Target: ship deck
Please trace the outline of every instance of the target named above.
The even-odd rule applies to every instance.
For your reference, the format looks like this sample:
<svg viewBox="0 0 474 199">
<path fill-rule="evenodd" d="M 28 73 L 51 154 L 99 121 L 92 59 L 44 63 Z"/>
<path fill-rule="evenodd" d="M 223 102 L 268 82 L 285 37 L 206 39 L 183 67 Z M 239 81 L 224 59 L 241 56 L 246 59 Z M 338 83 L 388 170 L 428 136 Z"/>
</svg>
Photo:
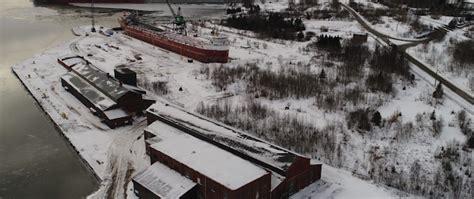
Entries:
<svg viewBox="0 0 474 199">
<path fill-rule="evenodd" d="M 195 38 L 178 34 L 164 30 L 163 32 L 159 32 L 148 29 L 140 25 L 136 24 L 132 24 L 128 26 L 130 26 L 135 28 L 141 31 L 150 33 L 159 37 L 162 37 L 169 40 L 186 45 L 193 46 L 198 48 L 209 49 L 210 45 L 203 41 L 195 39 Z"/>
<path fill-rule="evenodd" d="M 160 28 L 156 27 L 150 28 L 151 25 L 142 23 L 137 20 L 134 20 L 129 22 L 128 26 L 138 30 L 152 34 L 165 39 L 171 40 L 171 41 L 185 45 L 208 50 L 227 51 L 228 51 L 228 48 L 224 48 L 214 47 L 211 45 L 209 40 L 206 42 L 204 38 L 197 38 L 189 36 L 182 35 L 172 32 L 166 28 Z M 157 31 L 158 29 L 163 30 L 161 31 Z"/>
</svg>

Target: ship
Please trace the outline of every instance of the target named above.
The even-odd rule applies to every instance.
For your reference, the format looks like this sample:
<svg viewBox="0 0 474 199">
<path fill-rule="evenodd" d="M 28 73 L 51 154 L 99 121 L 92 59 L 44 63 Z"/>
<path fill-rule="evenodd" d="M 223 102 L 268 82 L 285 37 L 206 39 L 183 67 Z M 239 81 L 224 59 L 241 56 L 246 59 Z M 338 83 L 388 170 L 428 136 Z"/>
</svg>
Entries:
<svg viewBox="0 0 474 199">
<path fill-rule="evenodd" d="M 184 56 L 188 57 L 190 61 L 195 60 L 205 63 L 228 63 L 229 47 L 229 41 L 227 36 L 218 34 L 212 34 L 207 38 L 189 36 L 184 33 L 187 31 L 177 31 L 175 29 L 164 26 L 155 26 L 147 23 L 142 20 L 136 15 L 132 13 L 123 13 L 125 14 L 118 19 L 120 25 L 122 28 L 124 33 L 129 36 Z"/>
</svg>

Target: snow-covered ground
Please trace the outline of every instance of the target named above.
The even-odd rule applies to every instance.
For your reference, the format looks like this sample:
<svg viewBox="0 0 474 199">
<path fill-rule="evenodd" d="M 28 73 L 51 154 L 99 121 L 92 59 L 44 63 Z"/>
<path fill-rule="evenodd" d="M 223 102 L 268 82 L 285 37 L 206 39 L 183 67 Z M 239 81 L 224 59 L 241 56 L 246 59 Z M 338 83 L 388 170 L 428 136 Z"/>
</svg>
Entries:
<svg viewBox="0 0 474 199">
<path fill-rule="evenodd" d="M 339 36 L 343 38 L 351 38 L 353 33 L 358 33 L 362 32 L 362 29 L 358 23 L 354 21 L 341 21 L 319 20 L 305 20 L 304 22 L 306 29 L 306 31 L 311 31 L 320 34 L 335 36 Z M 327 28 L 328 32 L 323 32 L 322 33 L 321 28 Z"/>
<path fill-rule="evenodd" d="M 118 176 L 126 176 L 126 172 L 130 169 L 126 164 L 131 163 L 134 171 L 139 171 L 145 168 L 149 163 L 147 158 L 144 154 L 144 143 L 141 134 L 145 125 L 144 118 L 135 118 L 135 125 L 114 129 L 110 129 L 93 116 L 85 106 L 62 88 L 59 81 L 59 77 L 68 71 L 57 63 L 56 59 L 61 56 L 73 54 L 85 55 L 90 53 L 94 55 L 88 58 L 91 62 L 106 72 L 111 73 L 117 64 L 126 64 L 138 73 L 139 78 L 145 78 L 149 81 L 167 80 L 170 91 L 165 97 L 176 104 L 180 104 L 192 111 L 198 102 L 203 101 L 210 102 L 219 98 L 226 93 L 216 92 L 209 82 L 195 77 L 194 71 L 205 65 L 199 62 L 189 63 L 183 57 L 120 34 L 108 37 L 98 34 L 93 34 L 87 37 L 80 37 L 42 53 L 12 67 L 14 71 L 50 117 L 52 118 L 79 153 L 99 177 L 104 180 L 104 185 L 101 190 L 94 194 L 92 198 L 108 193 L 108 187 L 114 186 L 112 181 Z M 298 50 L 302 43 L 287 42 L 283 44 L 270 42 L 266 42 L 266 49 L 262 48 L 264 41 L 230 34 L 232 42 L 231 57 L 236 59 L 230 64 L 235 64 L 258 60 L 275 63 L 279 60 L 308 60 L 307 56 L 302 55 Z M 350 195 L 370 195 L 377 192 L 379 196 L 396 197 L 393 190 L 377 186 L 353 177 L 350 173 L 324 165 L 323 172 L 324 180 L 304 190 L 302 194 L 306 196 L 322 193 L 337 198 L 344 198 Z M 348 180 L 361 183 L 361 187 L 369 187 L 366 189 L 355 189 Z M 251 49 L 242 49 L 240 46 L 249 42 L 253 45 Z M 131 62 L 137 54 L 141 57 L 141 61 Z M 121 198 L 123 193 L 115 191 L 111 193 Z M 106 44 L 118 46 L 119 50 L 107 46 Z M 122 179 L 119 183 L 125 183 L 127 179 Z M 216 67 L 216 63 L 207 66 Z M 179 87 L 183 87 L 183 91 L 178 91 Z M 117 173 L 120 168 L 124 170 Z M 95 45 L 101 46 L 100 50 Z"/>
<path fill-rule="evenodd" d="M 458 64 L 453 59 L 452 51 L 456 42 L 464 41 L 470 39 L 464 36 L 464 31 L 457 29 L 456 30 L 448 32 L 442 41 L 434 41 L 407 49 L 407 52 L 417 58 L 426 63 L 432 67 L 434 71 L 437 71 L 446 77 L 464 90 L 469 91 L 472 93 L 474 92 L 474 66 L 468 64 L 462 69 L 454 65 Z"/>
<path fill-rule="evenodd" d="M 145 125 L 142 118 L 136 118 L 134 125 L 115 129 L 109 129 L 90 113 L 87 108 L 61 87 L 59 77 L 68 71 L 55 61 L 60 56 L 74 54 L 83 55 L 96 66 L 111 74 L 117 65 L 124 64 L 136 71 L 141 85 L 161 81 L 167 82 L 169 93 L 160 96 L 152 87 L 146 87 L 151 97 L 160 100 L 165 99 L 181 106 L 190 111 L 194 111 L 201 102 L 211 104 L 220 99 L 231 96 L 231 101 L 240 102 L 245 98 L 244 85 L 234 84 L 225 91 L 217 91 L 210 80 L 198 74 L 202 68 L 209 67 L 211 71 L 222 64 L 187 63 L 187 58 L 118 33 L 108 37 L 98 34 L 78 38 L 49 50 L 12 67 L 15 72 L 37 100 L 99 177 L 104 180 L 104 187 L 93 196 L 99 198 L 108 192 L 108 187 L 115 186 L 111 179 L 119 178 L 118 183 L 125 183 L 130 162 L 134 171 L 140 171 L 150 163 L 144 153 L 144 143 L 141 133 Z M 383 118 L 388 118 L 398 112 L 402 113 L 393 126 L 410 122 L 418 126 L 410 140 L 394 142 L 392 139 L 397 132 L 390 127 L 376 129 L 369 135 L 337 133 L 338 137 L 348 136 L 347 145 L 344 149 L 344 161 L 340 165 L 344 170 L 324 165 L 322 180 L 297 193 L 293 198 L 395 198 L 409 195 L 401 194 L 393 189 L 378 185 L 352 176 L 351 172 L 366 179 L 371 169 L 381 165 L 395 168 L 396 172 L 404 171 L 406 176 L 414 160 L 420 160 L 424 173 L 433 174 L 439 164 L 434 156 L 436 150 L 454 140 L 464 144 L 466 138 L 459 129 L 455 121 L 457 112 L 463 109 L 450 91 L 445 91 L 447 96 L 442 104 L 431 105 L 430 96 L 434 89 L 433 82 L 421 71 L 417 71 L 415 85 L 405 85 L 400 81 L 396 81 L 395 87 L 397 91 L 395 97 L 384 102 L 379 108 Z M 314 63 L 313 57 L 318 57 L 318 51 L 309 53 L 302 50 L 310 42 L 300 42 L 277 40 L 267 41 L 252 37 L 248 37 L 231 28 L 223 28 L 231 41 L 230 54 L 232 61 L 224 66 L 234 67 L 248 63 L 256 63 L 259 67 L 277 71 L 284 66 L 310 63 L 312 72 L 319 72 L 323 67 Z M 314 98 L 304 99 L 288 99 L 272 100 L 263 98 L 258 100 L 279 113 L 293 115 L 315 125 L 319 128 L 323 128 L 329 124 L 344 124 L 346 113 L 342 111 L 328 112 L 314 105 Z M 323 25 L 329 29 L 328 34 L 350 38 L 352 33 L 363 31 L 355 21 L 338 21 L 304 20 L 307 30 L 319 33 Z M 429 121 L 427 117 L 433 110 L 449 124 L 443 128 L 439 137 L 432 137 L 429 127 L 420 123 Z M 397 33 L 393 36 L 401 36 L 410 28 L 403 25 L 399 25 L 387 18 L 388 27 L 377 27 L 389 34 Z M 155 5 L 133 5 L 133 9 L 154 10 L 162 10 L 164 15 L 170 15 L 165 4 Z M 285 0 L 267 3 L 262 7 L 267 10 L 285 9 Z M 381 154 L 385 148 L 392 150 L 377 165 L 370 159 L 373 154 Z M 368 47 L 372 49 L 376 41 L 369 37 Z M 114 8 L 130 8 L 129 4 L 125 5 L 113 4 Z M 281 110 L 288 103 L 292 104 L 290 110 Z M 122 197 L 123 192 L 115 191 L 113 196 Z M 422 121 L 417 122 L 417 115 L 424 115 Z M 208 34 L 209 29 L 202 29 L 202 34 Z M 312 156 L 320 156 L 323 154 L 305 154 Z M 468 116 L 473 118 L 472 112 L 468 112 Z M 130 193 L 130 183 L 126 192 Z M 74 4 L 82 7 L 88 5 Z M 137 61 L 136 55 L 142 59 Z M 214 9 L 223 9 L 218 6 Z M 305 110 L 301 112 L 296 109 Z"/>
<path fill-rule="evenodd" d="M 293 199 L 302 199 L 325 198 L 330 198 L 334 199 L 338 198 L 343 199 L 376 199 L 399 198 L 414 198 L 413 196 L 405 195 L 396 195 L 396 190 L 391 190 L 385 187 L 368 182 L 352 176 L 350 172 L 324 165 L 321 180 L 303 189 L 299 192 L 290 197 Z"/>
<path fill-rule="evenodd" d="M 140 169 L 144 168 L 148 161 L 144 153 L 143 143 L 143 139 L 129 139 L 133 136 L 141 135 L 146 123 L 143 117 L 135 119 L 134 125 L 114 129 L 110 129 L 95 116 L 81 103 L 69 93 L 64 90 L 59 80 L 60 76 L 66 73 L 66 69 L 59 65 L 56 61 L 58 57 L 71 54 L 71 47 L 79 38 L 55 47 L 13 66 L 12 69 L 44 110 L 55 123 L 80 155 L 88 164 L 99 179 L 106 181 L 110 180 L 112 171 L 116 165 L 116 156 L 125 156 L 132 162 L 135 169 Z M 130 148 L 125 151 L 110 150 L 122 140 L 126 140 L 124 146 Z M 135 145 L 139 143 L 142 145 Z"/>
<path fill-rule="evenodd" d="M 445 26 L 449 24 L 449 22 L 454 18 L 450 16 L 440 16 L 439 19 L 434 19 L 430 16 L 420 16 L 420 22 L 426 25 L 427 25 L 431 26 L 435 28 L 436 27 Z"/>
<path fill-rule="evenodd" d="M 381 19 L 384 23 L 378 23 L 374 25 L 374 28 L 379 31 L 387 35 L 390 35 L 396 37 L 409 38 L 413 38 L 411 37 L 416 36 L 416 33 L 414 33 L 412 27 L 408 24 L 397 21 L 394 19 L 390 17 L 382 16 Z"/>
<path fill-rule="evenodd" d="M 380 3 L 375 3 L 375 1 L 371 2 L 370 0 L 356 0 L 352 1 L 363 5 L 369 8 L 380 9 L 389 9 L 388 7 Z M 344 2 L 347 3 L 349 2 Z M 343 2 L 342 0 L 341 2 Z"/>
</svg>

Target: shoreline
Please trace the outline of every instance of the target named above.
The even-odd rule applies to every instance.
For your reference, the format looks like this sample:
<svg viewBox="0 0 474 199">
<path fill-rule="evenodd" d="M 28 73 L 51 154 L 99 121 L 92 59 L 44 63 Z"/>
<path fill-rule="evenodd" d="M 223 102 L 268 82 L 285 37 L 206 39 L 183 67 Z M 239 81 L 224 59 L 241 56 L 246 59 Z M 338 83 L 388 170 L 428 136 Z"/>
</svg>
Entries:
<svg viewBox="0 0 474 199">
<path fill-rule="evenodd" d="M 79 157 L 82 166 L 84 166 L 95 179 L 97 183 L 97 185 L 100 185 L 103 180 L 97 173 L 86 159 L 82 156 L 77 148 L 71 141 L 64 133 L 63 131 L 56 122 L 44 108 L 30 89 L 25 83 L 23 80 L 17 73 L 13 67 L 10 68 L 12 72 L 31 97 L 34 99 L 34 104 L 39 107 L 41 111 L 52 123 L 54 127 L 59 133 L 62 138 L 66 141 L 68 148 L 72 149 L 75 153 L 74 154 Z M 98 189 L 100 186 L 95 187 Z"/>
</svg>

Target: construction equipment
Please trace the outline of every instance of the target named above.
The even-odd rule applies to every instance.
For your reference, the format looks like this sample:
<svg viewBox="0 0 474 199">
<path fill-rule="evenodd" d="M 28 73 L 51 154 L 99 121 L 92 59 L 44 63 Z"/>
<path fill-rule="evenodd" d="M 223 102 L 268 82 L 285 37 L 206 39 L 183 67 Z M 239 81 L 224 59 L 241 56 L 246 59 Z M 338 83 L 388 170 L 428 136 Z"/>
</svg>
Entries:
<svg viewBox="0 0 474 199">
<path fill-rule="evenodd" d="M 186 26 L 186 22 L 184 18 L 181 13 L 181 7 L 178 7 L 178 13 L 176 13 L 172 7 L 170 2 L 168 1 L 170 0 L 166 0 L 166 2 L 172 14 L 174 19 L 174 23 L 176 26 L 176 30 L 180 33 L 186 35 L 187 35 Z"/>
</svg>

